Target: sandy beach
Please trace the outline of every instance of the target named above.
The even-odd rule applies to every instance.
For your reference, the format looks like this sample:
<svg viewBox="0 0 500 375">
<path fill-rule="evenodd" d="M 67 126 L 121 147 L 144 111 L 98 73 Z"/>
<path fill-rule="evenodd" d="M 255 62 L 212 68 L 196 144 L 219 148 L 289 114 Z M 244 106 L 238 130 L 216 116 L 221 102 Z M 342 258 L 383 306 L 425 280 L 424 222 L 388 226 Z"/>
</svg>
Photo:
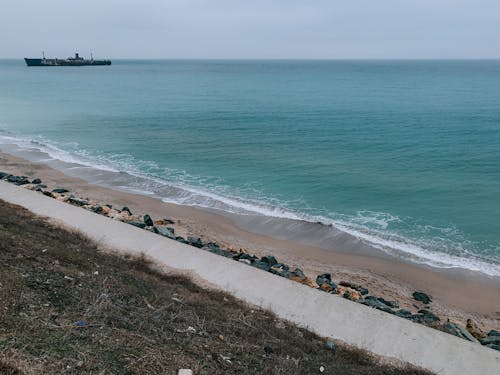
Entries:
<svg viewBox="0 0 500 375">
<path fill-rule="evenodd" d="M 166 203 L 154 198 L 95 185 L 78 178 L 69 176 L 44 164 L 32 162 L 3 152 L 0 156 L 0 170 L 14 174 L 41 178 L 45 184 L 54 187 L 64 187 L 76 195 L 118 207 L 127 206 L 134 212 L 143 214 L 147 213 L 154 218 L 168 218 L 174 220 L 176 232 L 183 236 L 194 235 L 223 245 L 229 248 L 240 249 L 259 255 L 274 255 L 279 261 L 294 267 L 299 267 L 309 276 L 315 278 L 317 274 L 330 273 L 336 282 L 344 280 L 359 284 L 367 288 L 375 295 L 399 302 L 400 307 L 414 312 L 424 306 L 412 298 L 413 291 L 422 291 L 432 296 L 431 311 L 440 316 L 442 322 L 447 319 L 464 325 L 467 319 L 472 319 L 485 331 L 500 328 L 500 283 L 499 279 L 468 271 L 439 269 L 407 263 L 381 254 L 369 254 L 365 251 L 342 252 L 319 245 L 314 246 L 295 239 L 289 239 L 286 234 L 270 230 L 266 233 L 260 228 L 250 231 L 252 220 L 240 221 L 218 213 L 192 207 Z"/>
</svg>

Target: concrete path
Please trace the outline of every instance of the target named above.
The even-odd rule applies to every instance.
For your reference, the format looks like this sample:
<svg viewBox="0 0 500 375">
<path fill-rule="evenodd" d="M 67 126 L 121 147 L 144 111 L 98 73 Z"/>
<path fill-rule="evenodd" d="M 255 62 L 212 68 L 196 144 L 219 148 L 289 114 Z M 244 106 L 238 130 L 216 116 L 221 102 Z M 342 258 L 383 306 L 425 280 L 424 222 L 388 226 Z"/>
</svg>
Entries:
<svg viewBox="0 0 500 375">
<path fill-rule="evenodd" d="M 152 259 L 171 268 L 194 273 L 207 282 L 226 291 L 247 302 L 271 310 L 278 316 L 293 322 L 322 336 L 340 340 L 382 356 L 391 357 L 429 369 L 439 374 L 460 375 L 477 375 L 500 374 L 500 352 L 474 344 L 445 333 L 411 322 L 345 299 L 336 297 L 234 261 L 160 236 L 53 199 L 0 180 L 0 199 L 23 206 L 36 214 L 62 221 L 106 247 L 131 253 L 143 252 Z"/>
</svg>

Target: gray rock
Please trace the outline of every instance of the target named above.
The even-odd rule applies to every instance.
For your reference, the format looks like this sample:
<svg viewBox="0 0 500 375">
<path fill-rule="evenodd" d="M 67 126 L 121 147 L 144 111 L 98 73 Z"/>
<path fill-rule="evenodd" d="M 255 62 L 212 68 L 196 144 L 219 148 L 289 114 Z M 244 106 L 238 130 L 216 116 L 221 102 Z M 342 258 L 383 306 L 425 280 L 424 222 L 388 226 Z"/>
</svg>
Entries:
<svg viewBox="0 0 500 375">
<path fill-rule="evenodd" d="M 181 236 L 176 236 L 175 239 L 176 241 L 181 243 L 188 244 L 188 241 Z"/>
<path fill-rule="evenodd" d="M 383 299 L 385 298 L 380 297 L 376 298 L 381 302 L 387 306 L 391 308 L 399 308 L 399 303 L 396 301 L 390 301 Z"/>
<path fill-rule="evenodd" d="M 478 343 L 478 340 L 473 336 L 464 328 L 454 323 L 448 321 L 448 322 L 444 323 L 442 327 L 444 331 L 451 334 L 475 343 Z"/>
<path fill-rule="evenodd" d="M 431 325 L 441 320 L 440 319 L 440 318 L 431 312 L 427 310 L 422 309 L 417 312 L 419 313 L 414 315 L 409 319 L 415 322 L 427 325 Z"/>
<path fill-rule="evenodd" d="M 305 279 L 305 275 L 301 269 L 297 268 L 295 268 L 295 270 L 289 273 L 289 277 L 291 278 L 296 277 L 301 278 L 299 279 L 303 280 Z"/>
<path fill-rule="evenodd" d="M 10 177 L 10 174 L 5 172 L 0 172 L 0 179 L 3 179 L 8 177 L 9 175 Z"/>
<path fill-rule="evenodd" d="M 126 223 L 129 224 L 139 228 L 144 229 L 146 226 L 146 224 L 142 222 L 134 221 L 130 221 Z"/>
<path fill-rule="evenodd" d="M 31 183 L 37 185 L 42 183 L 42 180 L 38 178 L 36 178 L 32 180 Z"/>
<path fill-rule="evenodd" d="M 91 207 L 90 210 L 94 212 L 99 214 L 103 212 L 103 208 L 99 205 L 98 204 L 96 205 Z"/>
<path fill-rule="evenodd" d="M 202 240 L 198 237 L 193 237 L 189 236 L 187 239 L 187 241 L 190 245 L 198 248 L 202 248 L 204 244 L 203 244 Z"/>
<path fill-rule="evenodd" d="M 495 330 L 492 330 L 488 332 L 487 336 L 500 336 L 500 332 Z"/>
<path fill-rule="evenodd" d="M 154 226 L 153 229 L 154 232 L 161 235 L 171 239 L 175 239 L 174 230 L 174 229 L 169 227 L 163 226 Z"/>
<path fill-rule="evenodd" d="M 500 336 L 488 336 L 479 340 L 482 345 L 491 345 L 489 344 L 496 345 L 500 345 Z"/>
<path fill-rule="evenodd" d="M 405 309 L 400 309 L 395 312 L 395 315 L 400 317 L 402 318 L 409 319 L 411 318 L 413 314 L 409 311 Z"/>
<path fill-rule="evenodd" d="M 331 279 L 331 274 L 329 273 L 323 273 L 325 274 L 318 275 L 316 279 L 316 283 L 318 284 L 319 288 L 323 290 L 321 287 L 321 286 L 325 284 L 328 285 L 331 289 L 330 291 L 334 290 L 338 287 L 337 286 Z"/>
<path fill-rule="evenodd" d="M 487 347 L 495 350 L 500 351 L 500 345 L 492 344 L 486 344 L 488 345 L 484 345 Z"/>
<path fill-rule="evenodd" d="M 145 215 L 144 215 L 143 219 L 144 223 L 148 226 L 154 226 L 154 223 L 151 217 L 149 217 L 151 216 L 147 214 Z"/>
<path fill-rule="evenodd" d="M 250 265 L 252 262 L 250 260 L 246 259 L 238 259 L 239 262 L 244 263 Z"/>
<path fill-rule="evenodd" d="M 415 291 L 412 295 L 414 299 L 421 302 L 425 304 L 428 304 L 433 301 L 432 300 L 430 296 L 423 292 Z"/>
<path fill-rule="evenodd" d="M 69 190 L 62 188 L 56 188 L 51 191 L 54 193 L 63 194 L 69 192 Z"/>
<path fill-rule="evenodd" d="M 388 313 L 393 314 L 395 313 L 391 308 L 384 303 L 380 301 L 377 297 L 371 296 L 367 296 L 364 300 L 360 301 L 360 303 L 377 309 Z"/>
<path fill-rule="evenodd" d="M 271 255 L 269 255 L 261 258 L 261 261 L 267 263 L 270 267 L 273 266 L 278 263 L 275 257 Z"/>
<path fill-rule="evenodd" d="M 262 270 L 269 271 L 270 269 L 270 267 L 268 263 L 258 260 L 254 261 L 251 265 L 257 268 L 264 269 Z"/>
</svg>

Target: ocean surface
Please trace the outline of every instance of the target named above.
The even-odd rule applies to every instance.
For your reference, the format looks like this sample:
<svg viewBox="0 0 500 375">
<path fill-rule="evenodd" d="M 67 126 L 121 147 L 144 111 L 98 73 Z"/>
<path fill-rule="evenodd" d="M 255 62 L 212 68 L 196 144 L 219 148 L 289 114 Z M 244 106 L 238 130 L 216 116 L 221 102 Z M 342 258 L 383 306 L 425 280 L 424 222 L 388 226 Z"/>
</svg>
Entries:
<svg viewBox="0 0 500 375">
<path fill-rule="evenodd" d="M 500 276 L 500 61 L 114 61 L 111 67 L 89 67 L 27 68 L 22 60 L 0 60 L 0 147 L 8 145 L 62 167 L 93 182 L 153 195 L 168 201 L 242 214 L 255 214 L 329 224 L 382 251 L 415 262 L 445 268 L 458 267 Z"/>
</svg>

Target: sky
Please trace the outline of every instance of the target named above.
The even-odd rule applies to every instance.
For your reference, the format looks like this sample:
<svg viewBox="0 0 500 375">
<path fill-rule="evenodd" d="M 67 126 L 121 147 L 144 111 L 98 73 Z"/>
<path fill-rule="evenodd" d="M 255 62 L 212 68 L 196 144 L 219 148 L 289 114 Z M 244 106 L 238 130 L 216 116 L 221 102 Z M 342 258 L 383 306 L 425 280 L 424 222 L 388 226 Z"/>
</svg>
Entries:
<svg viewBox="0 0 500 375">
<path fill-rule="evenodd" d="M 299 59 L 400 59 L 427 58 L 500 58 L 500 0 L 228 0 L 0 0 L 0 58 L 39 57 L 44 50 L 47 57 L 67 57 L 77 51 L 87 57 L 91 50 L 96 58 L 164 58 Z"/>
</svg>

